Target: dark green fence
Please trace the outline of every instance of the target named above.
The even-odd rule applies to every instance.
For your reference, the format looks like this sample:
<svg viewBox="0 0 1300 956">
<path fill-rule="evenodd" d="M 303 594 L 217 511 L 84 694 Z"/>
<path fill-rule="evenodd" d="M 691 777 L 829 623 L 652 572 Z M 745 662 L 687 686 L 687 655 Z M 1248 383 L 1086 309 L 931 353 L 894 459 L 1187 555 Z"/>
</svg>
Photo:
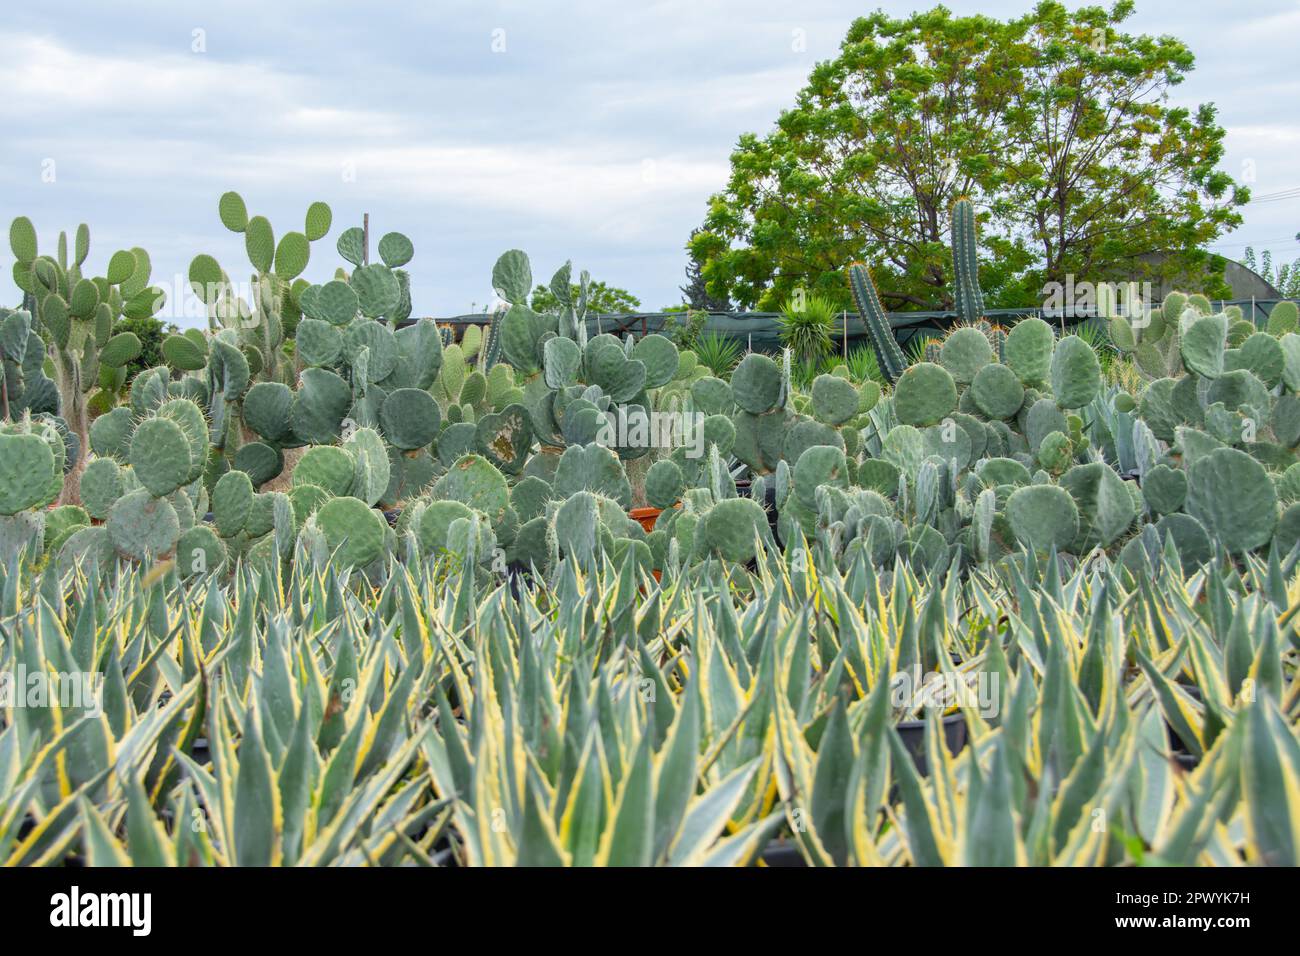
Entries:
<svg viewBox="0 0 1300 956">
<path fill-rule="evenodd" d="M 779 312 L 710 312 L 704 331 L 728 335 L 754 351 L 774 352 L 780 349 Z M 661 312 L 603 315 L 588 318 L 589 335 L 599 332 L 645 334 L 672 329 L 686 314 Z M 891 325 L 900 344 L 906 348 L 914 338 L 941 336 L 957 321 L 957 313 L 949 311 L 889 312 Z M 1087 311 L 1029 308 L 986 310 L 988 321 L 1009 326 L 1024 317 L 1034 316 L 1066 328 L 1095 319 L 1094 313 Z M 867 342 L 866 330 L 858 313 L 849 311 L 840 315 L 833 335 L 837 350 L 851 350 Z M 1217 306 L 1237 305 L 1259 325 L 1265 324 L 1273 306 L 1281 300 L 1247 300 L 1214 300 Z M 439 323 L 457 328 L 457 339 L 463 326 L 488 324 L 490 316 L 481 313 L 434 319 Z"/>
</svg>

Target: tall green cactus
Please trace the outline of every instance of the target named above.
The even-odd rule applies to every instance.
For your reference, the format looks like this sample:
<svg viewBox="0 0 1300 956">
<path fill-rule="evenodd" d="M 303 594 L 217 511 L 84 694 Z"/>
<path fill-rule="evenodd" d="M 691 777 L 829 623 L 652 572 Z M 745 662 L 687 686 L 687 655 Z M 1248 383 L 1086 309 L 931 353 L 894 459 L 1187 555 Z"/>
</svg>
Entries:
<svg viewBox="0 0 1300 956">
<path fill-rule="evenodd" d="M 870 273 L 865 265 L 856 263 L 849 267 L 850 288 L 858 310 L 865 324 L 881 370 L 890 384 L 895 383 L 907 367 L 907 360 L 896 340 Z"/>
<path fill-rule="evenodd" d="M 138 356 L 142 345 L 132 333 L 113 334 L 114 325 L 120 317 L 145 318 L 155 315 L 167 301 L 164 290 L 149 286 L 151 266 L 148 254 L 140 248 L 118 251 L 110 259 L 105 275 L 92 278 L 84 276 L 82 268 L 89 254 L 89 229 L 83 224 L 77 228 L 72 258 L 68 256 L 67 236 L 61 233 L 56 256 L 39 255 L 35 226 L 25 217 L 17 217 L 10 226 L 10 243 L 16 259 L 13 276 L 34 307 L 34 331 L 47 342 L 58 395 L 58 412 L 77 445 L 65 478 L 61 504 L 80 504 L 79 482 L 89 441 L 91 411 L 105 412 L 115 404 L 117 392 L 125 385 L 127 364 Z"/>
<path fill-rule="evenodd" d="M 245 202 L 237 192 L 223 193 L 218 204 L 219 218 L 229 230 L 244 235 L 246 252 L 252 269 L 250 301 L 246 300 L 232 283 L 229 276 L 213 256 L 201 253 L 191 261 L 188 276 L 192 289 L 207 308 L 209 328 L 214 332 L 229 330 L 254 367 L 250 373 L 264 381 L 290 381 L 294 370 L 283 350 L 284 342 L 293 336 L 302 314 L 300 299 L 310 284 L 300 277 L 309 263 L 311 243 L 325 236 L 333 220 L 329 205 L 316 201 L 307 210 L 303 232 L 288 231 L 276 243 L 273 228 L 265 216 L 249 216 Z M 174 336 L 166 356 L 181 371 L 202 367 L 201 357 Z"/>
<path fill-rule="evenodd" d="M 961 197 L 953 204 L 951 215 L 951 234 L 955 289 L 955 309 L 962 323 L 973 324 L 982 317 L 984 309 L 983 299 L 978 280 L 978 248 L 975 209 L 969 198 Z"/>
</svg>

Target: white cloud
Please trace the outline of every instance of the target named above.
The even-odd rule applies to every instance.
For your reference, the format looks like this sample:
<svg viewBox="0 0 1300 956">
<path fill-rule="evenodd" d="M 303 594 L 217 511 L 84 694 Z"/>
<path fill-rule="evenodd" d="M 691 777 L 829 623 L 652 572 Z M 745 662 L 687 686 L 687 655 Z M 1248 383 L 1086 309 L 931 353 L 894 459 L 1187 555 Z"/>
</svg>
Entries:
<svg viewBox="0 0 1300 956">
<path fill-rule="evenodd" d="M 238 0 L 201 12 L 138 0 L 127 14 L 96 6 L 69 18 L 36 6 L 18 9 L 1 30 L 0 119 L 7 136 L 0 177 L 11 211 L 32 215 L 48 247 L 58 228 L 90 222 L 97 256 L 121 245 L 146 244 L 161 275 L 182 274 L 193 253 L 210 250 L 234 269 L 242 267 L 242 242 L 215 219 L 216 196 L 235 187 L 281 231 L 299 227 L 306 203 L 323 198 L 335 208 L 336 233 L 368 211 L 380 230 L 407 231 L 418 249 L 412 267 L 418 311 L 446 315 L 485 298 L 492 261 L 502 248 L 521 245 L 533 255 L 539 275 L 566 258 L 660 306 L 677 299 L 686 237 L 729 174 L 729 154 L 741 132 L 765 132 L 793 101 L 815 62 L 834 55 L 851 19 L 869 10 L 853 0 L 820 0 L 793 8 L 776 0 L 665 0 L 630 8 L 581 0 L 556 10 L 527 4 L 453 4 L 433 9 L 334 10 L 322 21 L 312 8 Z M 1258 172 L 1257 193 L 1300 185 L 1300 154 L 1292 104 L 1300 84 L 1286 67 L 1300 12 L 1292 2 L 1264 0 L 1242 9 L 1199 9 L 1180 0 L 1140 0 L 1130 31 L 1179 35 L 1197 52 L 1198 68 L 1174 93 L 1181 104 L 1215 101 L 1228 133 L 1223 167 L 1237 177 L 1248 159 Z M 1244 227 L 1224 241 L 1236 244 L 1295 231 L 1294 204 L 1249 206 Z M 1020 15 L 1032 0 L 953 0 L 955 14 Z M 331 237 L 313 254 L 312 276 L 328 275 L 335 261 Z M 51 157 L 59 164 L 57 184 L 41 183 L 41 163 Z M 190 53 L 191 29 L 205 28 L 208 53 Z M 508 53 L 491 53 L 491 30 L 507 30 Z M 888 12 L 902 16 L 925 2 L 886 0 Z M 149 17 L 150 31 L 131 29 L 131 17 Z M 808 49 L 791 49 L 797 29 Z"/>
</svg>

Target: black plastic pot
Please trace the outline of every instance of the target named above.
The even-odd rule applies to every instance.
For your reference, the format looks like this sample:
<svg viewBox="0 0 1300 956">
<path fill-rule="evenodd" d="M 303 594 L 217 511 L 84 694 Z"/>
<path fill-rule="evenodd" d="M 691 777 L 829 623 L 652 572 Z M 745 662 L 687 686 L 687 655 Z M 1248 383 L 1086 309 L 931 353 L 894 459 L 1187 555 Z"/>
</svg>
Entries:
<svg viewBox="0 0 1300 956">
<path fill-rule="evenodd" d="M 926 741 L 925 737 L 927 724 L 925 720 L 901 721 L 896 727 L 905 748 L 912 757 L 918 772 L 922 777 L 927 776 L 929 771 L 926 753 Z M 968 743 L 967 725 L 962 713 L 958 712 L 943 717 L 941 722 L 946 745 L 950 754 L 956 756 Z"/>
<path fill-rule="evenodd" d="M 927 724 L 923 719 L 900 722 L 896 728 L 905 748 L 911 756 L 920 776 L 929 776 L 925 737 Z M 785 837 L 770 842 L 759 857 L 768 867 L 802 867 L 807 865 L 796 845 Z M 951 755 L 956 755 L 968 744 L 968 732 L 964 716 L 960 712 L 944 716 L 941 722 L 946 745 Z M 890 800 L 896 800 L 898 796 L 897 787 L 891 788 Z"/>
<path fill-rule="evenodd" d="M 799 868 L 808 866 L 797 846 L 783 838 L 772 842 L 761 852 L 760 858 L 767 867 L 782 868 Z"/>
</svg>

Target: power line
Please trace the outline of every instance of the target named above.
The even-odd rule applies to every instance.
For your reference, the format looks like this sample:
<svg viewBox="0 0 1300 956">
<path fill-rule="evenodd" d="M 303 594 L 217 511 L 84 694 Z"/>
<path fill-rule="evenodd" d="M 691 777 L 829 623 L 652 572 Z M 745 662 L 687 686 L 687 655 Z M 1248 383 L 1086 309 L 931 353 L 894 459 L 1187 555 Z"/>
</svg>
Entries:
<svg viewBox="0 0 1300 956">
<path fill-rule="evenodd" d="M 1262 194 L 1251 199 L 1247 204 L 1252 204 L 1281 201 L 1292 199 L 1300 198 L 1300 187 L 1293 187 L 1271 193 Z"/>
<path fill-rule="evenodd" d="M 1228 248 L 1235 249 L 1261 245 L 1267 243 L 1290 242 L 1297 241 L 1297 235 L 1293 234 L 1283 237 L 1267 238 L 1237 242 L 1230 242 L 1210 244 L 1209 248 Z"/>
</svg>

